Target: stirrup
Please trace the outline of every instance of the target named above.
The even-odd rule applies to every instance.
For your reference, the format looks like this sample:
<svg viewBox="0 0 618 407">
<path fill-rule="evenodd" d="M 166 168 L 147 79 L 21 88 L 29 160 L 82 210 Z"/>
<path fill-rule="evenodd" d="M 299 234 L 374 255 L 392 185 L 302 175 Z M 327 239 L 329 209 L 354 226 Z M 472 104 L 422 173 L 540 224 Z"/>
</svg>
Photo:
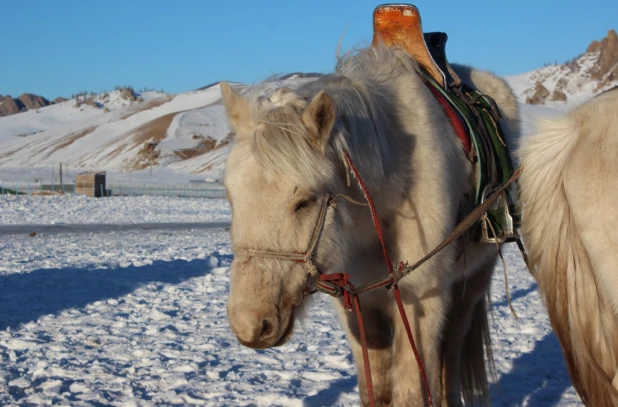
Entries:
<svg viewBox="0 0 618 407">
<path fill-rule="evenodd" d="M 491 206 L 480 221 L 481 229 L 480 243 L 501 243 L 518 239 L 519 235 L 514 228 L 513 218 L 510 212 L 509 203 L 507 196 L 506 191 L 503 191 L 495 202 Z M 484 189 L 481 198 L 481 203 L 494 192 L 496 184 L 488 184 Z"/>
</svg>

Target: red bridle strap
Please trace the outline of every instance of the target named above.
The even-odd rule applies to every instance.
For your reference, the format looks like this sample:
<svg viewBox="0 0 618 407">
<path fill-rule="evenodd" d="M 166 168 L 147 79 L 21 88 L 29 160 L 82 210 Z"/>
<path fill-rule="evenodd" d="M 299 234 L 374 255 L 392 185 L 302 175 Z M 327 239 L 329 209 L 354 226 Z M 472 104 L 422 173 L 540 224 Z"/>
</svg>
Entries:
<svg viewBox="0 0 618 407">
<path fill-rule="evenodd" d="M 356 291 L 349 279 L 349 274 L 345 273 L 335 273 L 331 274 L 320 274 L 319 279 L 318 286 L 320 286 L 320 291 L 324 292 L 333 291 L 329 295 L 338 296 L 343 296 L 344 300 L 344 308 L 349 311 L 354 307 L 360 335 L 361 345 L 365 373 L 365 379 L 367 384 L 368 396 L 372 407 L 374 407 L 374 398 L 372 381 L 366 336 L 360 303 L 359 299 L 357 294 L 350 294 Z M 326 282 L 331 284 L 321 284 L 321 282 Z"/>
<path fill-rule="evenodd" d="M 345 309 L 351 311 L 353 303 L 359 327 L 365 374 L 370 405 L 374 407 L 373 387 L 371 375 L 371 371 L 365 332 L 358 294 L 378 288 L 389 286 L 393 289 L 396 303 L 409 341 L 416 359 L 427 395 L 430 407 L 432 407 L 433 403 L 430 389 L 423 364 L 417 349 L 397 284 L 398 278 L 384 280 L 377 284 L 366 287 L 361 291 L 357 291 L 349 281 L 349 275 L 345 273 L 337 273 L 335 274 L 321 274 L 317 286 L 318 290 L 335 296 L 343 296 Z M 353 173 L 368 203 L 376 232 L 381 245 L 388 273 L 392 274 L 394 270 L 388 252 L 385 242 L 380 220 L 371 195 L 358 170 L 352 160 L 347 149 L 344 153 L 347 164 Z M 397 273 L 402 274 L 405 264 L 401 263 Z"/>
<path fill-rule="evenodd" d="M 348 151 L 344 151 L 347 164 L 352 171 L 369 205 L 370 210 L 375 229 L 381 245 L 387 268 L 387 271 L 390 275 L 394 270 L 387 249 L 385 242 L 380 220 L 371 195 L 358 170 L 352 160 Z M 431 392 L 423 364 L 417 349 L 411 330 L 407 316 L 401 298 L 400 292 L 396 282 L 392 287 L 394 292 L 394 296 L 411 346 L 418 365 L 427 395 L 429 406 L 433 407 Z M 403 263 L 398 271 L 401 272 L 404 268 Z M 368 369 L 369 365 L 364 368 Z M 359 298 L 356 294 L 355 298 Z"/>
<path fill-rule="evenodd" d="M 361 345 L 363 349 L 363 357 L 368 390 L 368 394 L 374 394 L 371 379 L 369 361 L 366 349 L 366 342 L 360 307 L 357 303 L 359 294 L 381 288 L 393 289 L 396 302 L 410 343 L 417 361 L 427 394 L 429 405 L 433 405 L 431 394 L 425 371 L 413 338 L 397 284 L 401 279 L 415 270 L 443 249 L 460 237 L 481 219 L 490 207 L 510 185 L 518 179 L 521 173 L 521 167 L 514 172 L 510 179 L 482 203 L 469 213 L 455 228 L 452 233 L 437 246 L 414 264 L 400 263 L 398 269 L 393 269 L 387 251 L 381 226 L 373 200 L 359 172 L 350 157 L 349 153 L 345 151 L 346 162 L 354 174 L 364 194 L 369 205 L 375 229 L 382 247 L 389 273 L 388 277 L 365 284 L 355 289 L 349 281 L 349 275 L 344 273 L 320 275 L 315 291 L 320 291 L 336 297 L 344 297 L 344 305 L 346 310 L 351 311 L 354 304 L 361 331 Z M 374 406 L 374 399 L 370 396 L 370 405 Z"/>
</svg>

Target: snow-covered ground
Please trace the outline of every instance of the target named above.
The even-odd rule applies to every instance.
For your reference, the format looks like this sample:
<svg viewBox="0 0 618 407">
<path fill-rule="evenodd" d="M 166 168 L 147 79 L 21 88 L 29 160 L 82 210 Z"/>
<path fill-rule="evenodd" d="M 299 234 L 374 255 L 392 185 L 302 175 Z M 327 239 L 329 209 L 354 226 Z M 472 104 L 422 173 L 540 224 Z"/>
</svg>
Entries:
<svg viewBox="0 0 618 407">
<path fill-rule="evenodd" d="M 0 225 L 35 224 L 97 224 L 154 223 L 198 223 L 231 221 L 231 211 L 227 200 L 221 199 L 194 199 L 151 197 L 147 196 L 129 197 L 114 197 L 103 199 L 94 199 L 83 196 L 34 196 L 27 198 L 23 196 L 17 199 L 13 196 L 8 196 L 3 202 L 0 198 Z"/>
<path fill-rule="evenodd" d="M 228 328 L 225 307 L 232 256 L 228 231 L 223 228 L 195 228 L 196 223 L 230 222 L 231 210 L 225 200 L 146 197 L 96 199 L 72 196 L 0 199 L 0 406 L 60 405 L 69 406 L 157 406 L 180 405 L 234 406 L 358 406 L 358 392 L 355 368 L 344 335 L 326 297 L 315 295 L 309 313 L 300 322 L 293 339 L 281 348 L 257 352 L 240 346 Z M 143 104 L 124 105 L 110 98 L 110 113 L 88 106 L 76 110 L 70 102 L 0 119 L 0 157 L 11 149 L 20 152 L 0 158 L 0 179 L 7 181 L 51 180 L 52 164 L 63 160 L 66 180 L 79 171 L 80 160 L 98 160 L 117 147 L 127 148 L 109 161 L 108 182 L 187 183 L 189 179 L 204 179 L 209 174 L 221 178 L 230 145 L 183 161 L 173 159 L 173 152 L 196 145 L 194 135 L 223 140 L 228 132 L 219 98 L 219 89 L 214 88 L 173 96 L 154 93 L 145 95 Z M 572 388 L 559 345 L 552 332 L 534 282 L 526 270 L 515 247 L 505 249 L 512 300 L 520 319 L 515 321 L 508 310 L 501 267 L 497 269 L 492 288 L 493 317 L 492 328 L 497 375 L 491 387 L 493 406 L 581 406 L 580 400 Z M 129 131 L 173 112 L 159 145 L 167 165 L 135 172 L 121 172 L 120 163 L 132 154 L 124 142 Z M 109 231 L 88 233 L 39 233 L 33 238 L 24 233 L 9 235 L 1 232 L 16 225 L 129 224 L 137 223 L 186 223 L 186 229 Z M 524 136 L 533 132 L 537 116 L 551 117 L 563 112 L 569 105 L 555 102 L 547 106 L 521 105 Z M 70 145 L 55 149 L 64 136 L 96 125 L 94 129 Z M 516 91 L 525 88 L 528 77 L 506 78 Z M 31 166 L 34 161 L 46 163 L 47 168 Z"/>
<path fill-rule="evenodd" d="M 77 108 L 75 98 L 41 108 L 28 111 L 0 118 L 0 143 L 8 140 L 13 136 L 28 137 L 38 133 L 57 128 L 74 125 L 79 122 L 86 121 L 105 115 L 109 112 L 125 108 L 130 105 L 130 101 L 123 97 L 119 90 L 108 93 L 100 94 L 93 97 L 94 104 L 82 104 Z M 140 98 L 145 102 L 167 95 L 159 92 L 149 91 L 134 95 Z M 80 100 L 85 100 L 82 96 Z"/>
<path fill-rule="evenodd" d="M 292 341 L 280 348 L 256 352 L 239 345 L 227 326 L 225 307 L 232 256 L 228 231 L 221 229 L 192 229 L 170 231 L 135 231 L 104 233 L 0 236 L 0 406 L 62 405 L 67 406 L 158 406 L 183 405 L 231 406 L 358 406 L 358 392 L 355 368 L 344 336 L 325 296 L 315 295 L 308 315 L 301 320 Z M 582 405 L 570 384 L 559 346 L 553 335 L 535 285 L 514 247 L 505 249 L 509 275 L 509 286 L 518 321 L 511 317 L 506 300 L 501 268 L 497 268 L 492 289 L 493 319 L 492 326 L 497 375 L 492 388 L 493 406 L 578 406 Z M 208 219 L 229 219 L 229 209 L 223 201 L 155 198 L 122 198 L 100 199 L 76 198 L 27 200 L 23 197 L 17 202 L 0 200 L 0 225 L 30 220 L 30 215 L 38 222 L 131 222 L 147 220 L 193 222 Z"/>
</svg>

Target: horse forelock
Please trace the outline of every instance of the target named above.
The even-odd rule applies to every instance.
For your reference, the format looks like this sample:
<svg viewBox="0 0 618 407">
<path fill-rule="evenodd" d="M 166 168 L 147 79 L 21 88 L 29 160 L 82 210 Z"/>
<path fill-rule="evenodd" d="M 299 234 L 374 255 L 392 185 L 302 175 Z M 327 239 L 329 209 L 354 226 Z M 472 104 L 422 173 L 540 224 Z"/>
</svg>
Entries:
<svg viewBox="0 0 618 407">
<path fill-rule="evenodd" d="M 393 131 L 392 115 L 397 103 L 394 96 L 394 90 L 401 85 L 403 80 L 422 86 L 420 79 L 414 74 L 416 67 L 415 62 L 402 51 L 385 47 L 374 47 L 345 55 L 338 60 L 336 72 L 302 86 L 296 90 L 285 87 L 275 89 L 253 99 L 252 114 L 255 130 L 249 139 L 251 152 L 262 166 L 291 178 L 300 185 L 313 191 L 325 182 L 332 181 L 334 166 L 333 159 L 341 160 L 346 149 L 358 163 L 371 162 L 371 168 L 365 171 L 367 184 L 379 183 L 388 172 L 392 155 L 388 133 Z M 309 134 L 302 121 L 302 112 L 309 102 L 320 90 L 326 91 L 335 103 L 338 116 L 328 144 L 329 155 L 317 150 L 309 141 Z"/>
<path fill-rule="evenodd" d="M 315 190 L 327 175 L 321 169 L 327 167 L 324 157 L 320 157 L 309 142 L 309 134 L 302 121 L 302 112 L 308 103 L 307 99 L 291 89 L 282 87 L 270 91 L 253 99 L 251 105 L 253 122 L 255 126 L 254 130 L 250 137 L 239 141 L 246 141 L 250 143 L 251 152 L 261 166 L 292 179 L 295 183 L 309 190 Z"/>
<path fill-rule="evenodd" d="M 259 114 L 271 110 L 288 106 L 299 108 L 305 107 L 307 103 L 306 99 L 299 95 L 291 89 L 286 87 L 282 87 L 273 90 L 270 92 L 257 98 L 257 109 L 256 113 Z"/>
</svg>

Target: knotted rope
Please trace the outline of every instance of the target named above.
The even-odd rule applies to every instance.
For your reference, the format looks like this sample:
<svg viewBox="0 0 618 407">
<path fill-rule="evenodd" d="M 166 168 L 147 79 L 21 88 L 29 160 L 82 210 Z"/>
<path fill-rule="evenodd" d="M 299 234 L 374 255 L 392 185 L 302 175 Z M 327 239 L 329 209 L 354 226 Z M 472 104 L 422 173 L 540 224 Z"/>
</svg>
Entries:
<svg viewBox="0 0 618 407">
<path fill-rule="evenodd" d="M 354 310 L 359 328 L 367 389 L 371 407 L 375 406 L 370 364 L 365 330 L 359 298 L 359 294 L 381 288 L 392 289 L 405 330 L 416 360 L 427 395 L 429 406 L 433 406 L 433 400 L 423 364 L 414 340 L 398 286 L 400 280 L 411 273 L 451 243 L 459 238 L 482 218 L 490 207 L 510 185 L 518 179 L 521 173 L 521 168 L 517 169 L 508 181 L 471 212 L 459 223 L 448 237 L 421 259 L 412 264 L 402 262 L 394 269 L 385 242 L 380 220 L 371 195 L 348 152 L 344 150 L 344 156 L 348 167 L 352 172 L 368 203 L 362 203 L 342 194 L 334 196 L 329 193 L 325 194 L 322 200 L 315 227 L 307 250 L 303 252 L 292 252 L 243 248 L 234 248 L 237 255 L 243 256 L 268 258 L 306 264 L 313 274 L 319 274 L 315 290 L 305 289 L 305 296 L 319 291 L 334 297 L 343 297 L 344 308 L 349 311 Z M 334 208 L 339 198 L 343 198 L 352 203 L 369 207 L 375 230 L 381 245 L 387 269 L 388 276 L 356 288 L 350 281 L 349 273 L 321 274 L 314 262 L 314 254 L 325 224 L 328 208 Z M 524 247 L 518 242 L 520 249 Z"/>
</svg>

